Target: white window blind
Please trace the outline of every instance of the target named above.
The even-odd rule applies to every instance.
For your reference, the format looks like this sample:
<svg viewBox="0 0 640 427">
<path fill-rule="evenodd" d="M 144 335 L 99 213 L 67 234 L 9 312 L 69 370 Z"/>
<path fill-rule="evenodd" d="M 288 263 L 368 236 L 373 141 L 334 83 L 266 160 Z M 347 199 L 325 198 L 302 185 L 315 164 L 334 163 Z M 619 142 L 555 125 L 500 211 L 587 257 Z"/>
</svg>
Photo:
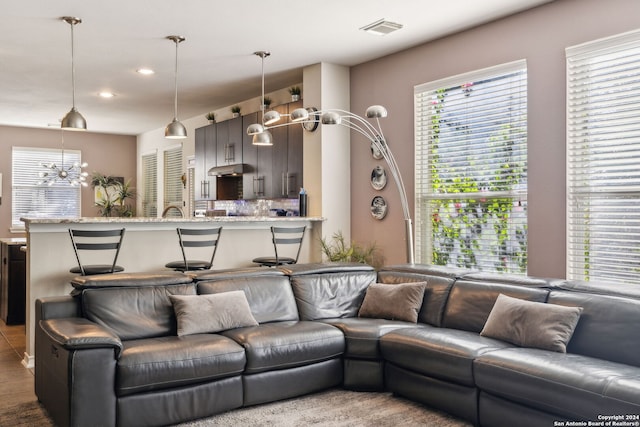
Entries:
<svg viewBox="0 0 640 427">
<path fill-rule="evenodd" d="M 567 157 L 568 161 L 567 258 L 567 277 L 576 280 L 604 280 L 625 283 L 638 283 L 640 276 L 640 32 L 635 32 L 566 49 L 567 65 Z"/>
<path fill-rule="evenodd" d="M 40 180 L 39 172 L 46 170 L 41 163 L 53 163 L 62 166 L 62 150 L 53 149 L 18 147 L 12 147 L 12 227 L 21 227 L 25 225 L 20 221 L 21 217 L 57 218 L 64 217 L 79 217 L 81 210 L 81 197 L 80 186 L 71 186 L 68 181 L 56 182 L 49 186 L 45 184 L 37 185 Z M 76 162 L 81 163 L 81 153 L 77 150 L 64 150 L 64 165 L 70 165 Z"/>
<path fill-rule="evenodd" d="M 472 268 L 490 271 L 525 274 L 527 266 L 527 74 L 525 60 L 416 86 L 415 91 L 415 130 L 416 258 L 418 262 Z"/>
<path fill-rule="evenodd" d="M 157 156 L 156 152 L 151 154 L 146 154 L 142 156 L 142 168 L 143 188 L 142 209 L 144 217 L 157 217 Z"/>
<path fill-rule="evenodd" d="M 164 150 L 164 207 L 173 205 L 174 206 L 182 207 L 182 197 L 183 185 L 181 179 L 183 173 L 182 156 L 182 145 Z M 179 217 L 180 215 L 177 210 L 173 209 L 167 212 L 167 216 L 174 216 Z"/>
</svg>

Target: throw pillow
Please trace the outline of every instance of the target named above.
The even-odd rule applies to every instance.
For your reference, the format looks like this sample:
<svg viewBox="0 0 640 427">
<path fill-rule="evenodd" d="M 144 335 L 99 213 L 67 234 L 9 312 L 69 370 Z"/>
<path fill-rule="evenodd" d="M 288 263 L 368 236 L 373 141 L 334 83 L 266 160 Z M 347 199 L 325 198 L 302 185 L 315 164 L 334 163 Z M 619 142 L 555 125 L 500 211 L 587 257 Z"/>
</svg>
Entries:
<svg viewBox="0 0 640 427">
<path fill-rule="evenodd" d="M 500 294 L 497 299 L 480 334 L 484 336 L 506 341 L 519 346 L 537 348 L 566 353 L 566 347 L 574 332 L 582 311 L 582 307 L 570 307 L 545 303 L 528 301 Z"/>
<path fill-rule="evenodd" d="M 415 283 L 391 284 L 380 284 L 376 283 L 372 284 L 368 287 L 362 304 L 358 313 L 358 317 L 375 318 L 381 318 L 391 320 L 399 320 L 416 323 L 423 300 L 426 284 L 426 282 L 417 282 Z"/>
<path fill-rule="evenodd" d="M 201 295 L 170 295 L 177 320 L 177 335 L 182 336 L 201 333 L 212 333 L 242 327 L 259 325 L 252 314 L 244 291 L 239 290 L 215 294 Z"/>
</svg>

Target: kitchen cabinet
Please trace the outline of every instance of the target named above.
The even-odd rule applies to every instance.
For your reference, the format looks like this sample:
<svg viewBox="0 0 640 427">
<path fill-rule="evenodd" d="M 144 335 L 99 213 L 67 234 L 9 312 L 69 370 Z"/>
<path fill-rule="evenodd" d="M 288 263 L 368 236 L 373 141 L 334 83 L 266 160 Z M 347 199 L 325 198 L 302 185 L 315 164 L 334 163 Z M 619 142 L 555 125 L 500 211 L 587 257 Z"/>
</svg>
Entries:
<svg viewBox="0 0 640 427">
<path fill-rule="evenodd" d="M 242 137 L 243 131 L 242 126 L 243 122 L 242 117 L 239 117 L 216 123 L 217 145 L 217 158 L 216 162 L 217 166 L 223 166 L 243 163 L 242 148 Z"/>
<path fill-rule="evenodd" d="M 259 123 L 260 114 L 256 112 L 243 116 L 242 121 L 243 132 L 242 137 L 242 144 L 243 160 L 246 166 L 243 176 L 243 195 L 244 199 L 255 199 L 260 197 L 264 197 L 264 172 L 258 169 L 258 147 L 252 144 L 253 137 L 246 134 L 246 128 L 252 124 Z"/>
<path fill-rule="evenodd" d="M 282 126 L 271 129 L 273 140 L 273 146 L 256 146 L 252 144 L 253 137 L 245 133 L 249 124 L 260 123 L 262 118 L 261 112 L 256 112 L 201 128 L 196 129 L 196 176 L 198 180 L 209 181 L 209 197 L 200 197 L 200 199 L 215 199 L 215 177 L 205 176 L 201 178 L 198 174 L 198 165 L 205 162 L 199 158 L 208 156 L 210 144 L 211 136 L 203 132 L 211 126 L 215 135 L 215 161 L 207 168 L 199 166 L 206 172 L 210 167 L 244 163 L 244 172 L 242 178 L 242 195 L 243 199 L 270 198 L 296 198 L 302 185 L 303 169 L 303 130 L 301 125 Z M 294 109 L 302 107 L 302 101 L 273 107 L 282 115 L 281 124 L 289 120 L 288 116 Z"/>
<path fill-rule="evenodd" d="M 1 258 L 2 262 L 1 271 L 0 304 L 0 316 L 7 325 L 25 324 L 26 295 L 26 252 L 21 249 L 26 243 L 26 239 L 3 239 L 0 248 Z"/>
<path fill-rule="evenodd" d="M 217 165 L 217 134 L 216 123 L 195 129 L 195 151 L 195 196 L 196 200 L 208 200 L 215 199 L 216 195 L 215 177 L 208 175 L 209 169 Z"/>
</svg>

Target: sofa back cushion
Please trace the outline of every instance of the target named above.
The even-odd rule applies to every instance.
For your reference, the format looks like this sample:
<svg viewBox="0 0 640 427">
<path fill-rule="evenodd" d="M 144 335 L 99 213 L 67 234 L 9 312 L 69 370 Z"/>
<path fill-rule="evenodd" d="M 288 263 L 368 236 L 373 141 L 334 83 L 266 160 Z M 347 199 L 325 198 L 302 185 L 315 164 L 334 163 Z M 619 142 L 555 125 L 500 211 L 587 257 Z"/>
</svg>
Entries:
<svg viewBox="0 0 640 427">
<path fill-rule="evenodd" d="M 82 309 L 84 317 L 94 322 L 109 328 L 122 340 L 127 340 L 172 335 L 176 335 L 176 320 L 173 307 L 168 295 L 196 295 L 194 283 L 184 284 L 161 286 L 97 288 L 85 289 L 82 293 Z"/>
<path fill-rule="evenodd" d="M 550 293 L 548 301 L 550 303 L 583 308 L 582 314 L 573 335 L 567 346 L 567 352 L 579 354 L 640 367 L 640 335 L 637 330 L 640 323 L 640 300 L 636 299 L 577 292 L 555 290 Z"/>
<path fill-rule="evenodd" d="M 514 285 L 505 283 L 457 280 L 454 284 L 449 294 L 442 323 L 442 327 L 478 332 L 482 330 L 498 296 L 502 294 L 512 297 L 537 302 L 546 302 L 548 294 L 547 289 Z"/>
<path fill-rule="evenodd" d="M 281 275 L 257 275 L 246 277 L 225 276 L 219 280 L 197 282 L 197 290 L 199 294 L 211 294 L 241 290 L 244 291 L 253 316 L 259 323 L 298 320 L 298 313 L 294 296 L 287 276 Z"/>
<path fill-rule="evenodd" d="M 426 286 L 422 306 L 418 315 L 418 322 L 425 323 L 435 326 L 441 326 L 442 319 L 448 296 L 456 277 L 441 275 L 431 275 L 423 273 L 401 270 L 397 271 L 393 270 L 384 270 L 378 272 L 378 281 L 381 283 L 394 284 L 420 282 L 426 282 Z"/>
<path fill-rule="evenodd" d="M 376 273 L 372 269 L 362 271 L 349 271 L 294 275 L 290 277 L 291 285 L 301 319 L 308 320 L 335 318 L 356 317 L 365 295 L 368 286 L 376 281 Z"/>
</svg>

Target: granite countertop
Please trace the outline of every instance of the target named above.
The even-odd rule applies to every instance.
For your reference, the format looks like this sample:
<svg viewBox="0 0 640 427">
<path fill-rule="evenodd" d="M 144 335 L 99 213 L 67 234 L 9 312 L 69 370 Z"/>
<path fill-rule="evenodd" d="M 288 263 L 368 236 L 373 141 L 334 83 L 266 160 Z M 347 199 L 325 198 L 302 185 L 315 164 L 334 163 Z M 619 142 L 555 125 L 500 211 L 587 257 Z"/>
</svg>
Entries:
<svg viewBox="0 0 640 427">
<path fill-rule="evenodd" d="M 94 223 L 179 223 L 190 222 L 195 223 L 204 222 L 224 222 L 228 223 L 259 222 L 272 222 L 325 221 L 324 217 L 305 217 L 293 216 L 289 217 L 285 216 L 213 216 L 209 217 L 185 218 L 163 218 L 141 217 L 91 217 L 69 218 L 34 218 L 24 217 L 20 219 L 26 224 L 71 224 Z"/>
</svg>

